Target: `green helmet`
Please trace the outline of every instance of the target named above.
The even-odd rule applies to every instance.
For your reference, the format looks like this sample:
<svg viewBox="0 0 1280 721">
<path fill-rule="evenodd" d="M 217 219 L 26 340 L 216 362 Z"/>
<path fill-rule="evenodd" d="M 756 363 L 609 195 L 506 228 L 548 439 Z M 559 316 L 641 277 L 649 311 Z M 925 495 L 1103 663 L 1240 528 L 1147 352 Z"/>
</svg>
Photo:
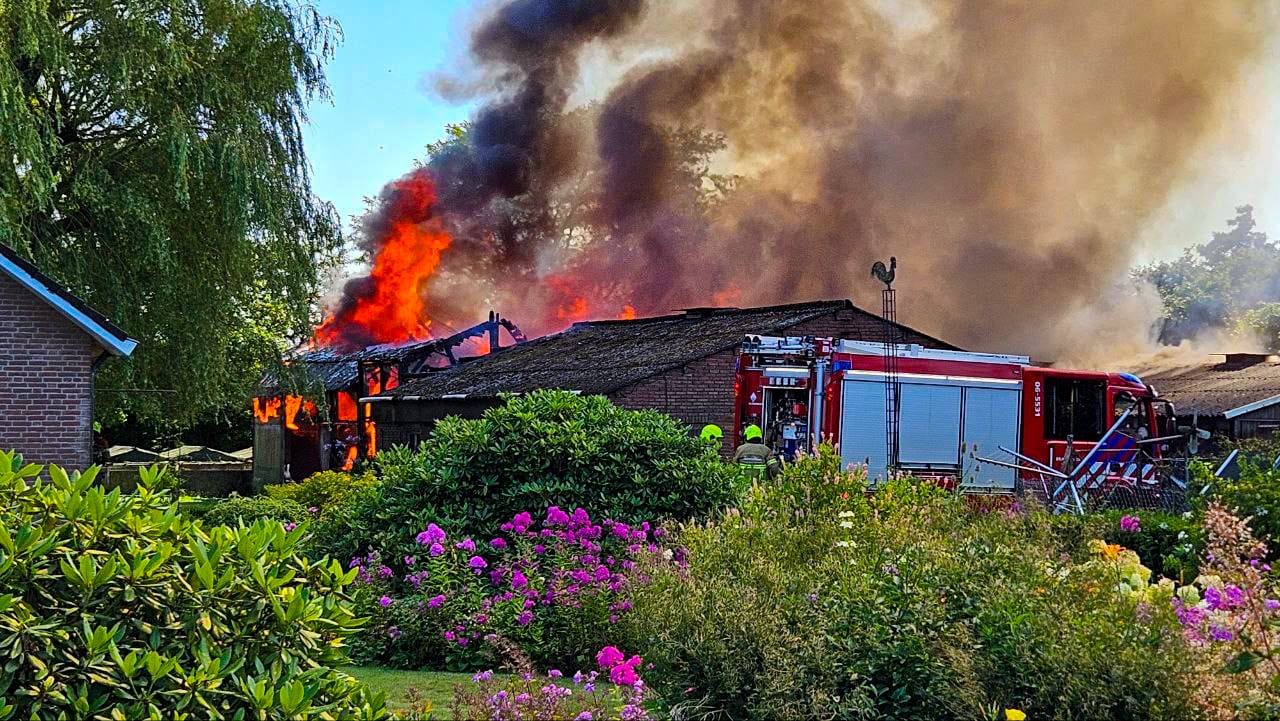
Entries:
<svg viewBox="0 0 1280 721">
<path fill-rule="evenodd" d="M 749 442 L 755 440 L 759 440 L 763 438 L 763 433 L 761 428 L 755 424 L 751 424 L 744 429 L 743 436 L 745 441 Z"/>
<path fill-rule="evenodd" d="M 700 436 L 701 440 L 705 442 L 720 441 L 723 437 L 723 432 L 721 428 L 714 424 L 708 424 L 701 429 Z"/>
</svg>

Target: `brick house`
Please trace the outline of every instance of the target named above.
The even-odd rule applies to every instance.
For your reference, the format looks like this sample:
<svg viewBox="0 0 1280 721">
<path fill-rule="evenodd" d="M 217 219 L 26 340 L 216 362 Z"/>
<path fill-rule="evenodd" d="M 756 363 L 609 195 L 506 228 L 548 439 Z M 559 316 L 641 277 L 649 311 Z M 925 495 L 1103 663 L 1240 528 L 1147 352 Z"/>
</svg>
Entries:
<svg viewBox="0 0 1280 721">
<path fill-rule="evenodd" d="M 91 464 L 93 444 L 92 419 L 94 374 L 97 368 L 109 356 L 128 357 L 138 343 L 9 248 L 0 243 L 0 450 L 18 450 L 28 462 L 83 468 Z"/>
<path fill-rule="evenodd" d="M 451 415 L 476 417 L 498 403 L 497 394 L 553 388 L 604 395 L 622 407 L 662 411 L 696 428 L 712 422 L 726 430 L 725 450 L 733 443 L 734 387 L 737 348 L 747 334 L 826 337 L 878 341 L 884 339 L 886 321 L 844 299 L 752 308 L 695 308 L 672 315 L 638 319 L 580 322 L 566 330 L 488 355 L 460 366 L 404 382 L 394 390 L 366 399 L 378 428 L 379 446 L 415 445 L 427 436 L 436 420 Z M 899 324 L 899 342 L 957 351 L 953 345 Z"/>
</svg>

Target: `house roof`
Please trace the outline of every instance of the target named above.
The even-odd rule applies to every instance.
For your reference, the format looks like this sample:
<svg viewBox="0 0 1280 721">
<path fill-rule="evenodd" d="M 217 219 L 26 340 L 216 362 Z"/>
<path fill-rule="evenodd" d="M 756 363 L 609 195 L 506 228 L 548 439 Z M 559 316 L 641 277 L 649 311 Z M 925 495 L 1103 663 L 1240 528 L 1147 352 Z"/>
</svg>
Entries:
<svg viewBox="0 0 1280 721">
<path fill-rule="evenodd" d="M 850 310 L 883 322 L 879 317 L 858 308 L 846 299 L 752 308 L 697 308 L 670 315 L 639 319 L 580 322 L 559 333 L 533 340 L 449 369 L 404 382 L 381 397 L 413 399 L 476 398 L 493 397 L 502 392 L 528 392 L 546 387 L 602 395 L 738 345 L 746 334 L 779 334 L 798 324 L 838 311 Z M 954 348 L 944 342 L 907 329 L 939 348 Z"/>
<path fill-rule="evenodd" d="M 1199 363 L 1151 368 L 1137 373 L 1143 380 L 1155 388 L 1161 397 L 1171 400 L 1179 414 L 1219 415 L 1233 418 L 1280 402 L 1280 358 L 1258 354 L 1230 354 L 1223 360 L 1212 359 Z"/>
<path fill-rule="evenodd" d="M 6 245 L 0 243 L 0 270 L 46 302 L 62 315 L 95 339 L 102 347 L 112 354 L 123 357 L 129 356 L 138 344 L 124 332 L 65 288 L 54 281 Z"/>
<path fill-rule="evenodd" d="M 159 454 L 163 459 L 171 461 L 226 461 L 231 462 L 240 461 L 241 459 L 229 453 L 205 446 L 189 445 L 184 445 L 160 452 Z"/>
</svg>

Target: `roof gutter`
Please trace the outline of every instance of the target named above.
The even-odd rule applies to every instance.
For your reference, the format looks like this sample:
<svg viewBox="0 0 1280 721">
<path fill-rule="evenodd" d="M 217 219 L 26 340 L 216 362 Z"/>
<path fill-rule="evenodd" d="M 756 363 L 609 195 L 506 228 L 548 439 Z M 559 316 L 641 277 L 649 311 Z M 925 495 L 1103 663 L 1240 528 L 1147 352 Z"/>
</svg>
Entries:
<svg viewBox="0 0 1280 721">
<path fill-rule="evenodd" d="M 1225 418 L 1230 419 L 1273 405 L 1280 402 L 1280 395 L 1274 396 L 1228 410 L 1224 414 Z"/>
<path fill-rule="evenodd" d="M 34 292 L 61 314 L 94 338 L 107 350 L 115 356 L 129 357 L 138 344 L 136 340 L 126 337 L 118 337 L 108 331 L 97 322 L 75 307 L 21 267 L 3 255 L 0 255 L 0 267 L 18 282 Z"/>
</svg>

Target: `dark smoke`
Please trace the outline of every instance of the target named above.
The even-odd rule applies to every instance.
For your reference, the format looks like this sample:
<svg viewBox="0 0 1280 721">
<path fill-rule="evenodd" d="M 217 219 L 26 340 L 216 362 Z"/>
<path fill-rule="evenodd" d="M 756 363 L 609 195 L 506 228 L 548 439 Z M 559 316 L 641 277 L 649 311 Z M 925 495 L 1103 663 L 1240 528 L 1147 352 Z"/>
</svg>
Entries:
<svg viewBox="0 0 1280 721">
<path fill-rule="evenodd" d="M 1193 154 L 1226 129 L 1243 74 L 1258 56 L 1272 17 L 1254 0 L 1167 0 L 1157 3 L 1098 3 L 1075 0 L 921 0 L 901 6 L 870 0 L 687 0 L 659 3 L 519 0 L 503 4 L 473 35 L 471 53 L 489 81 L 488 102 L 475 117 L 468 141 L 431 164 L 456 241 L 429 287 L 428 310 L 453 323 L 467 323 L 489 304 L 539 332 L 565 325 L 566 300 L 579 293 L 593 316 L 614 314 L 624 301 L 642 314 L 730 300 L 739 305 L 851 296 L 873 310 L 878 296 L 866 270 L 874 260 L 898 256 L 903 319 L 960 345 L 1062 358 L 1087 338 L 1092 345 L 1140 340 L 1158 308 L 1124 289 L 1136 235 L 1187 175 Z M 682 182 L 686 133 L 700 130 L 725 138 L 715 171 L 740 176 L 734 188 L 709 205 Z M 598 104 L 571 108 L 570 96 Z"/>
</svg>

